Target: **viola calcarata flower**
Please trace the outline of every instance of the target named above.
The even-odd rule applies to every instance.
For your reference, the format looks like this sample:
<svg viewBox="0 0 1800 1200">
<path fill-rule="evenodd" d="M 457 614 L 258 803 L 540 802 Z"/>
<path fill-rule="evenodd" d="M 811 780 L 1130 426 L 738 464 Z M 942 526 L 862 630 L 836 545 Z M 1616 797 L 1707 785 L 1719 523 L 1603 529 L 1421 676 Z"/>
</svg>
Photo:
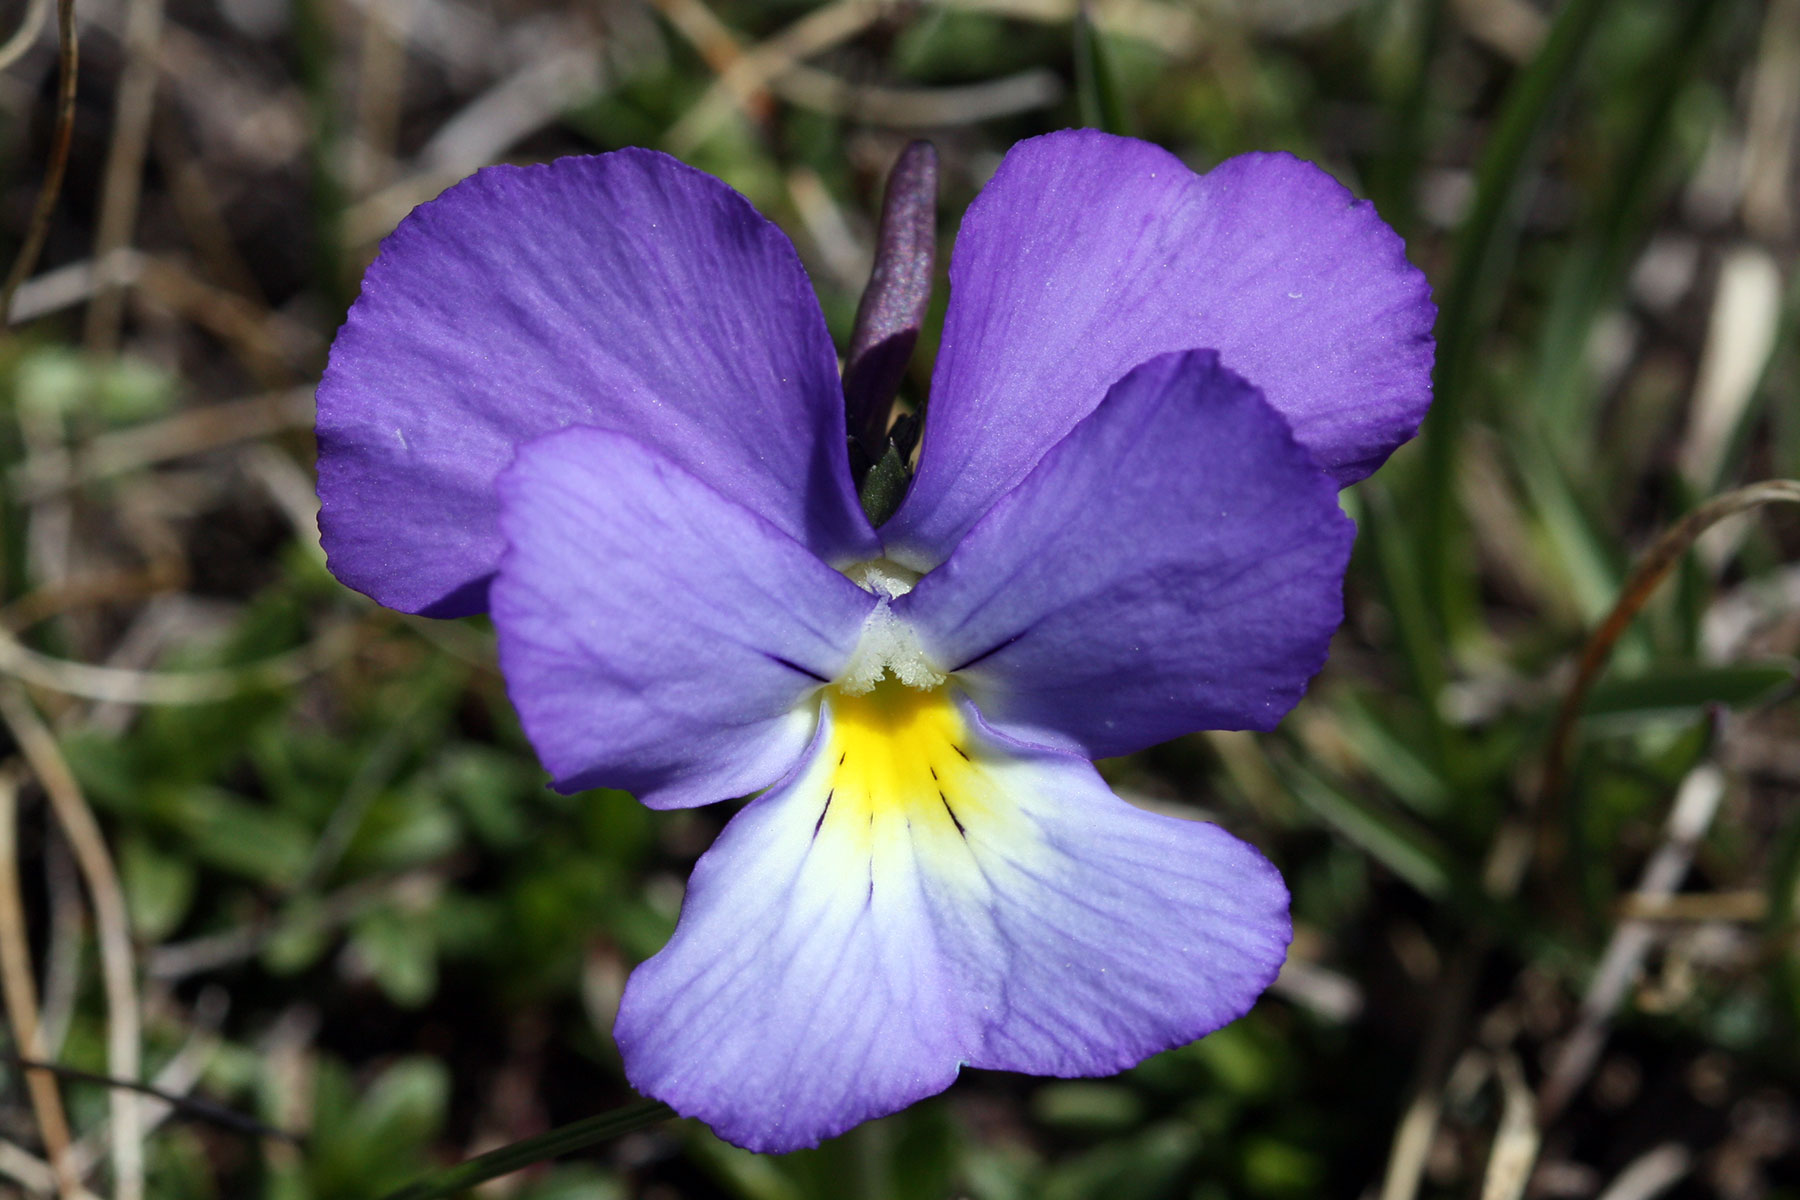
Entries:
<svg viewBox="0 0 1800 1200">
<path fill-rule="evenodd" d="M 1215 825 L 1141 811 L 1114 796 L 1091 764 L 1200 729 L 1271 729 L 1298 700 L 1328 653 L 1354 530 L 1336 497 L 1413 434 L 1428 405 L 1434 308 L 1397 235 L 1322 170 L 1286 155 L 1244 155 L 1200 176 L 1152 145 L 1084 130 L 1019 143 L 962 220 L 916 476 L 893 518 L 873 529 L 852 486 L 837 355 L 790 241 L 733 190 L 663 155 L 639 150 L 482 171 L 415 211 L 384 244 L 337 339 L 319 393 L 321 532 L 340 579 L 392 608 L 441 617 L 491 611 L 509 693 L 557 789 L 626 788 L 659 809 L 753 796 L 696 865 L 672 941 L 631 976 L 615 1028 L 631 1084 L 752 1150 L 793 1150 L 945 1089 L 964 1065 L 1058 1076 L 1110 1074 L 1236 1020 L 1277 975 L 1290 938 L 1287 890 L 1263 855 Z"/>
</svg>

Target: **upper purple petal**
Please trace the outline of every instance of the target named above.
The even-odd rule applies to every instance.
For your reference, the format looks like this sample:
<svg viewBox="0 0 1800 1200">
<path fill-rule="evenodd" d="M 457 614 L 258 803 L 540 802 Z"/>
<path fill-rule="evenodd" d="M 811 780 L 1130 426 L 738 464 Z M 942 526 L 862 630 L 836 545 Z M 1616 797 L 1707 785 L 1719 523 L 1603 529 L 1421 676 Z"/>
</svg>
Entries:
<svg viewBox="0 0 1800 1200">
<path fill-rule="evenodd" d="M 1322 664 L 1342 613 L 1342 580 L 1355 530 L 1338 506 L 1336 489 L 1254 387 L 1222 367 L 1213 351 L 1161 355 L 1135 370 L 968 533 L 949 560 L 893 603 L 895 615 L 914 624 L 926 653 L 966 687 L 990 722 L 1014 735 L 1098 757 L 1127 753 L 1199 729 L 1269 729 L 1294 705 Z"/>
<path fill-rule="evenodd" d="M 867 557 L 873 541 L 849 480 L 836 356 L 811 286 L 787 237 L 727 186 L 658 152 L 627 150 L 534 166 L 486 168 L 414 211 L 384 243 L 336 340 L 318 394 L 320 525 L 331 568 L 347 583 L 391 607 L 445 617 L 479 611 L 501 550 L 493 482 L 522 442 L 567 425 L 588 425 L 632 434 L 832 562 Z"/>
<path fill-rule="evenodd" d="M 733 502 L 659 452 L 622 434 L 578 427 L 529 443 L 497 482 L 501 527 L 508 544 L 490 593 L 502 671 L 526 732 L 560 790 L 618 786 L 657 806 L 692 805 L 738 796 L 766 787 L 788 771 L 814 733 L 817 689 L 844 669 L 875 600 L 767 520 Z"/>
<path fill-rule="evenodd" d="M 1257 385 L 1322 467 L 1343 485 L 1366 476 L 1415 431 L 1429 404 L 1435 310 L 1425 278 L 1407 261 L 1401 239 L 1364 203 L 1319 168 L 1282 153 L 1236 157 L 1199 176 L 1158 146 L 1092 131 L 1066 131 L 1018 143 L 965 216 L 951 263 L 951 297 L 933 381 L 918 475 L 903 507 L 881 530 L 890 556 L 922 571 L 946 558 L 962 534 L 1133 367 L 1158 353 L 1200 347 L 1217 348 L 1226 365 Z"/>
</svg>

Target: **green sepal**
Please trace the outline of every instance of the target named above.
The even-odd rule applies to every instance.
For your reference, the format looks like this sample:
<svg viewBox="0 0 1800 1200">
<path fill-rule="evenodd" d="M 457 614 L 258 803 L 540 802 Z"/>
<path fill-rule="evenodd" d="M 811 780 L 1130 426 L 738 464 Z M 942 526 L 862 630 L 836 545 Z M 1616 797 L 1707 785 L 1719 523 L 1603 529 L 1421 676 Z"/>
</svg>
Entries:
<svg viewBox="0 0 1800 1200">
<path fill-rule="evenodd" d="M 859 487 L 859 498 L 865 514 L 873 526 L 879 527 L 897 511 L 907 492 L 912 476 L 912 471 L 906 456 L 891 437 L 883 456 L 867 473 Z"/>
</svg>

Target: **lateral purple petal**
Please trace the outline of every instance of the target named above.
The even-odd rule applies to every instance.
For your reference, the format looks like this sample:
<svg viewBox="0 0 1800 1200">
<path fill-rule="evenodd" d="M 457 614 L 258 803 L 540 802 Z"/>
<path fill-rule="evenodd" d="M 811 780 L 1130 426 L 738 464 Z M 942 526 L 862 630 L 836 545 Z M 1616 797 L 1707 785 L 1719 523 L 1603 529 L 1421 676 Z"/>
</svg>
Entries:
<svg viewBox="0 0 1800 1200">
<path fill-rule="evenodd" d="M 320 526 L 331 567 L 343 581 L 393 608 L 445 617 L 480 611 L 501 550 L 493 481 L 524 441 L 568 425 L 589 425 L 634 435 L 828 560 L 866 558 L 873 541 L 849 480 L 835 353 L 810 284 L 787 237 L 727 186 L 660 153 L 627 150 L 530 167 L 488 167 L 418 209 L 385 241 L 338 336 L 318 392 Z"/>
<path fill-rule="evenodd" d="M 820 738 L 798 775 L 739 812 L 696 867 L 673 940 L 630 978 L 614 1031 L 632 1084 L 745 1148 L 777 1152 L 801 1148 L 946 1088 L 963 1065 L 1065 1076 L 1109 1074 L 1241 1017 L 1278 972 L 1290 935 L 1286 893 L 1277 871 L 1252 848 L 1215 826 L 1145 813 L 1115 798 L 1084 759 L 1007 742 L 986 730 L 966 706 L 921 719 L 952 739 L 947 746 L 917 745 L 936 774 L 926 787 L 924 764 L 885 794 L 861 792 L 844 764 L 828 705 Z"/>
<path fill-rule="evenodd" d="M 956 674 L 991 723 L 1018 737 L 1099 757 L 1126 753 L 1199 729 L 1269 729 L 1295 704 L 1321 665 L 1342 614 L 1341 584 L 1355 529 L 1338 507 L 1336 489 L 1257 390 L 1221 365 L 1211 350 L 1159 356 L 1134 371 L 969 532 L 950 559 L 893 604 L 896 615 L 915 624 L 927 655 Z"/>
<path fill-rule="evenodd" d="M 1325 171 L 1285 154 L 1245 154 L 1199 176 L 1158 146 L 1092 131 L 1066 131 L 1018 143 L 964 218 L 951 263 L 951 297 L 935 372 L 918 476 L 903 507 L 881 530 L 890 556 L 922 571 L 943 560 L 966 530 L 1133 367 L 1159 353 L 1201 347 L 1219 349 L 1225 364 L 1259 386 L 1321 466 L 1343 485 L 1366 476 L 1415 431 L 1429 404 L 1435 311 L 1424 276 L 1406 260 L 1401 238 Z"/>
<path fill-rule="evenodd" d="M 809 698 L 845 668 L 874 600 L 785 532 L 697 479 L 662 453 L 624 434 L 573 428 L 531 442 L 498 481 L 499 523 L 508 546 L 490 592 L 501 667 L 527 734 L 560 791 L 602 786 L 629 789 L 653 807 L 688 806 L 744 795 L 774 783 L 799 759 L 816 725 Z"/>
</svg>

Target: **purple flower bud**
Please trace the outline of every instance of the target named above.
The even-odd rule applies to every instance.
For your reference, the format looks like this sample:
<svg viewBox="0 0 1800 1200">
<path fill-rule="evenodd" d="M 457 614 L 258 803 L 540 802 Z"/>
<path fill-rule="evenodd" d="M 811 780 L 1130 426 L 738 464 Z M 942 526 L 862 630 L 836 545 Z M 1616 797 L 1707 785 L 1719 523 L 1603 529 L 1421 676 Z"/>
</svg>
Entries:
<svg viewBox="0 0 1800 1200">
<path fill-rule="evenodd" d="M 848 430 L 873 464 L 883 456 L 890 410 L 928 309 L 933 282 L 936 239 L 937 157 L 933 144 L 921 140 L 909 144 L 898 158 L 887 182 L 872 275 L 859 305 L 844 374 Z"/>
</svg>

